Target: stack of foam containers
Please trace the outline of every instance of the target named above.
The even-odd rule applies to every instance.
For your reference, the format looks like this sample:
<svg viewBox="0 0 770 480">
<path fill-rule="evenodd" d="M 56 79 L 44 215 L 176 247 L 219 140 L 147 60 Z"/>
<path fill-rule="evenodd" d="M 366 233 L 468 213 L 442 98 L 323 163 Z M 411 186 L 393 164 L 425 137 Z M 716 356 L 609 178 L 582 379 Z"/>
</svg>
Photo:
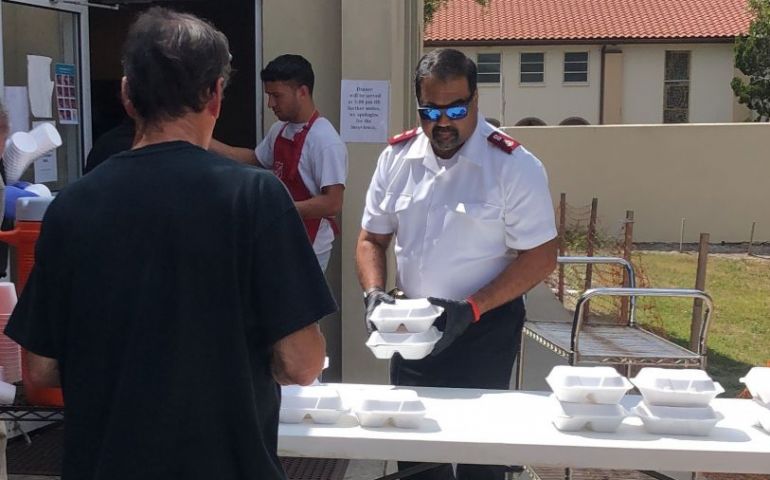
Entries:
<svg viewBox="0 0 770 480">
<path fill-rule="evenodd" d="M 757 411 L 758 421 L 759 425 L 770 435 L 770 367 L 753 367 L 740 381 L 745 384 L 747 388 L 758 405 Z"/>
<path fill-rule="evenodd" d="M 627 414 L 626 410 L 620 405 L 620 401 L 632 385 L 612 367 L 591 367 L 555 366 L 546 378 L 547 383 L 553 391 L 555 413 L 552 420 L 555 427 L 562 431 L 592 430 L 598 432 L 615 432 Z"/>
<path fill-rule="evenodd" d="M 640 370 L 636 377 L 630 380 L 641 393 L 643 400 L 634 409 L 634 413 L 641 418 L 645 428 L 649 433 L 661 435 L 679 435 L 708 436 L 714 427 L 723 417 L 710 406 L 711 400 L 724 391 L 721 385 L 711 379 L 705 371 L 696 369 L 669 369 L 648 367 Z"/>
<path fill-rule="evenodd" d="M 414 360 L 426 357 L 433 349 L 436 343 L 441 338 L 442 333 L 432 326 L 436 318 L 441 315 L 443 309 L 430 303 L 427 299 L 397 299 L 394 304 L 380 303 L 369 318 L 377 329 L 370 336 L 366 344 L 377 358 L 388 359 L 397 351 L 404 359 Z"/>
<path fill-rule="evenodd" d="M 17 297 L 14 283 L 8 282 L 0 282 L 0 364 L 3 368 L 3 376 L 0 380 L 10 383 L 14 383 L 20 381 L 22 377 L 21 370 L 21 353 L 20 346 L 2 332 L 5 328 L 17 301 Z"/>
<path fill-rule="evenodd" d="M 426 413 L 424 405 L 414 390 L 400 389 L 382 391 L 372 391 L 363 395 L 356 406 L 354 406 L 353 411 L 362 427 L 375 428 L 385 427 L 391 424 L 397 428 L 420 428 Z"/>
</svg>

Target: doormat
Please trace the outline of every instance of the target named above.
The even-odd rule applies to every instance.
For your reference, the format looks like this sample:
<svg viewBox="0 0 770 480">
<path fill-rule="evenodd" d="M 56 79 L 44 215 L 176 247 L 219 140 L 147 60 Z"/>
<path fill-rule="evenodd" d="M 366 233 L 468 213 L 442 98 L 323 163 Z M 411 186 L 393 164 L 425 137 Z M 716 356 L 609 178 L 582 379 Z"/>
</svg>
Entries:
<svg viewBox="0 0 770 480">
<path fill-rule="evenodd" d="M 63 448 L 64 423 L 58 422 L 55 424 L 46 426 L 30 433 L 31 444 L 27 444 L 23 436 L 18 436 L 8 441 L 6 452 L 7 462 L 7 470 L 9 474 L 37 475 L 46 476 L 59 476 L 61 471 Z"/>
<path fill-rule="evenodd" d="M 346 472 L 349 460 L 345 459 L 331 459 L 311 458 L 289 457 L 281 457 L 280 460 L 289 480 L 342 480 Z"/>
</svg>

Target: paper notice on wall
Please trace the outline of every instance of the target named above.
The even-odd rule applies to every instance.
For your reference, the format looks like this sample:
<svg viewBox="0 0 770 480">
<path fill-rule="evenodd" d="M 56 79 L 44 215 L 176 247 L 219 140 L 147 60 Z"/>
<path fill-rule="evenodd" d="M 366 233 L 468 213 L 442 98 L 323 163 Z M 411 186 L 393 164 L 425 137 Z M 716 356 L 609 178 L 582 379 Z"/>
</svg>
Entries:
<svg viewBox="0 0 770 480">
<path fill-rule="evenodd" d="M 58 164 L 56 150 L 55 149 L 35 160 L 34 165 L 34 183 L 54 182 L 58 180 Z M 50 123 L 55 126 L 54 122 L 49 122 L 35 121 L 32 126 L 34 128 L 43 123 Z"/>
<path fill-rule="evenodd" d="M 35 55 L 27 55 L 27 74 L 31 113 L 38 118 L 52 118 L 52 96 L 54 83 L 51 79 L 51 68 L 52 58 Z"/>
<path fill-rule="evenodd" d="M 341 86 L 340 133 L 344 142 L 370 143 L 382 143 L 387 142 L 389 117 L 389 82 L 378 80 L 342 80 Z"/>
<path fill-rule="evenodd" d="M 42 156 L 34 161 L 34 183 L 54 182 L 58 180 L 58 166 L 56 150 L 52 150 L 52 151 Z"/>
<path fill-rule="evenodd" d="M 28 91 L 26 87 L 20 86 L 6 86 L 4 89 L 4 103 L 9 115 L 10 130 L 9 135 L 20 131 L 27 132 L 30 128 L 30 115 Z"/>
</svg>

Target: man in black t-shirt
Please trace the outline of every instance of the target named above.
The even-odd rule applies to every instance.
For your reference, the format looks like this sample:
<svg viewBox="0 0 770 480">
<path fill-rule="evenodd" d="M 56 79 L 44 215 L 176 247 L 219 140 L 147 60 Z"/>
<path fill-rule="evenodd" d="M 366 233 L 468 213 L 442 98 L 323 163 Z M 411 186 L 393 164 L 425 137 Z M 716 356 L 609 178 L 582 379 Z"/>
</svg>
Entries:
<svg viewBox="0 0 770 480">
<path fill-rule="evenodd" d="M 91 173 L 62 191 L 49 207 L 42 226 L 34 269 L 5 332 L 29 351 L 27 378 L 39 386 L 62 386 L 66 403 L 63 480 L 280 479 L 286 478 L 276 455 L 280 384 L 310 384 L 322 369 L 325 345 L 316 321 L 336 309 L 296 209 L 282 184 L 273 175 L 207 152 L 230 70 L 227 39 L 219 31 L 195 17 L 155 7 L 140 16 L 130 30 L 124 49 L 123 91 L 141 134 L 132 150 L 111 157 Z"/>
</svg>

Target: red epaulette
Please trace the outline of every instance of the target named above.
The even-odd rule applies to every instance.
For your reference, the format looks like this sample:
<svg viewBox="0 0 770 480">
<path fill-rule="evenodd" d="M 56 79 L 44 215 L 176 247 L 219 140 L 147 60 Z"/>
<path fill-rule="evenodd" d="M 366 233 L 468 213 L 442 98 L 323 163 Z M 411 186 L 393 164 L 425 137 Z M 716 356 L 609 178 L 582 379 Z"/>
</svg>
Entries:
<svg viewBox="0 0 770 480">
<path fill-rule="evenodd" d="M 419 132 L 419 128 L 413 128 L 415 129 L 408 130 L 394 136 L 389 139 L 388 142 L 391 146 L 408 140 L 417 136 Z"/>
<path fill-rule="evenodd" d="M 509 136 L 497 131 L 493 131 L 487 138 L 487 140 L 502 150 L 509 154 L 510 154 L 521 144 Z"/>
</svg>

